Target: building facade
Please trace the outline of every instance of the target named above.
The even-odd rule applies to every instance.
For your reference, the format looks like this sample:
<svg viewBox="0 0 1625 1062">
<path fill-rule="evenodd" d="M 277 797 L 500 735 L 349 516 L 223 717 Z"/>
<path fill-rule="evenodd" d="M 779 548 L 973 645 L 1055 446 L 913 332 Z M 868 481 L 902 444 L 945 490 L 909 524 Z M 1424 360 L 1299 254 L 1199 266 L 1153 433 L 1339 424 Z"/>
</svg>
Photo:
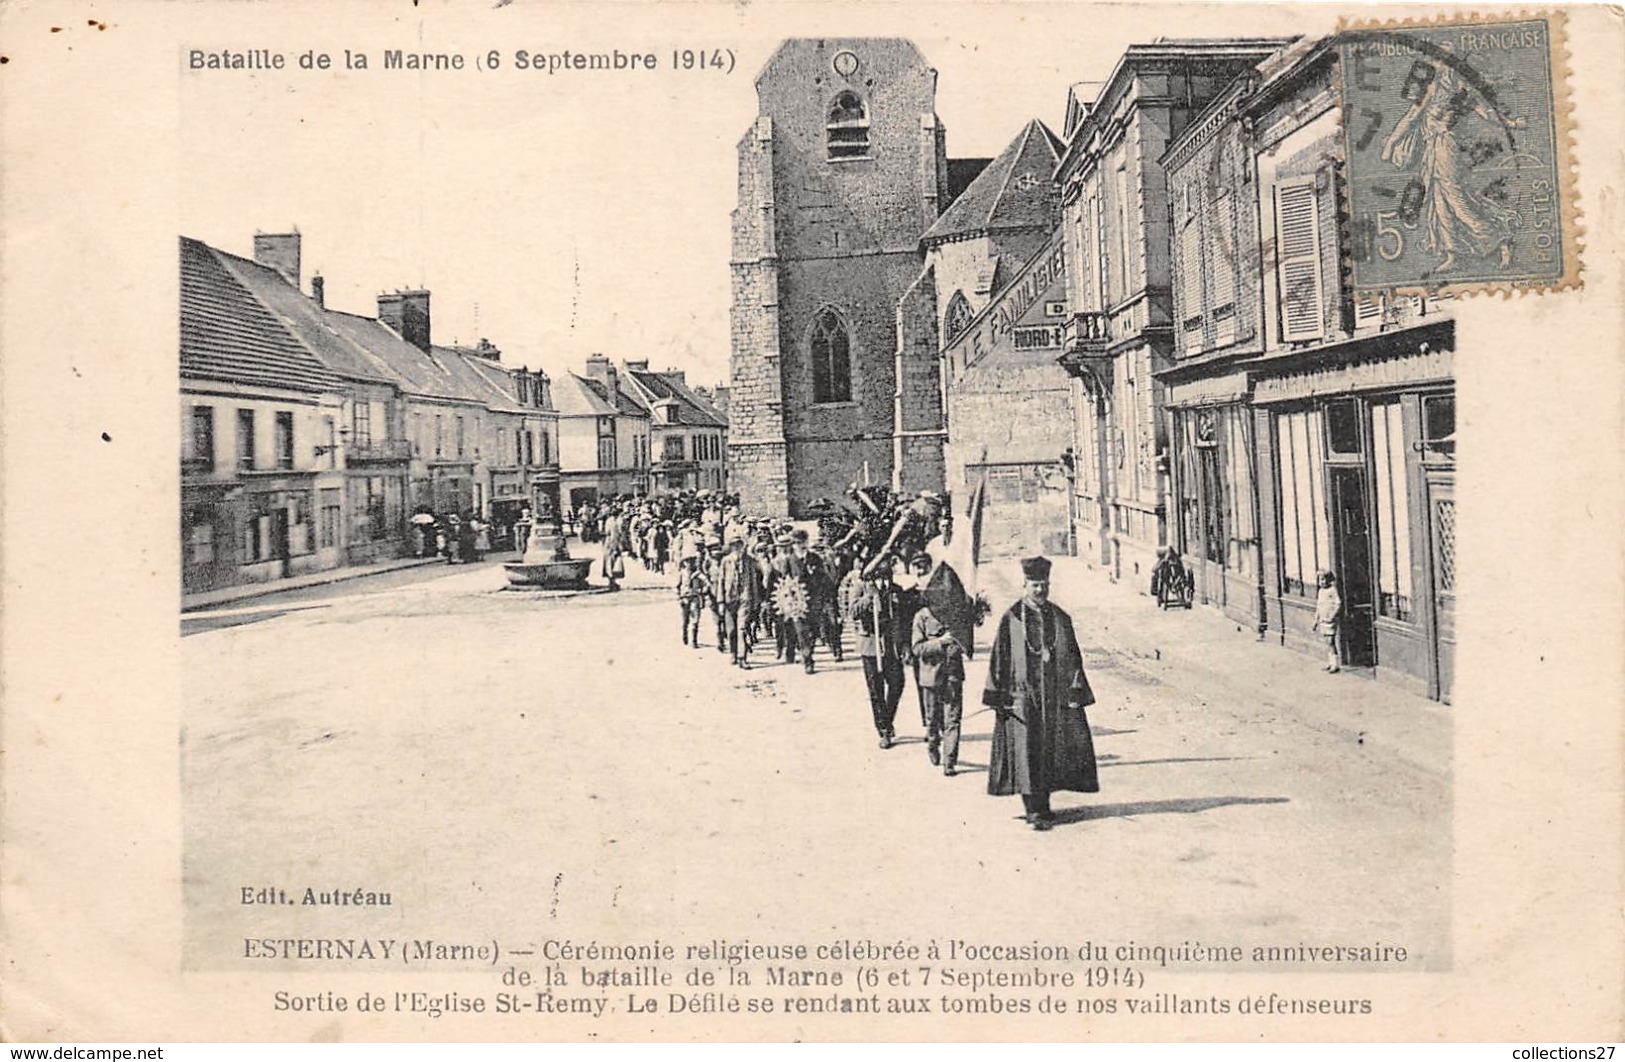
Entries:
<svg viewBox="0 0 1625 1062">
<path fill-rule="evenodd" d="M 1256 626 L 1262 637 L 1309 652 L 1322 649 L 1313 627 L 1318 572 L 1335 573 L 1343 602 L 1340 652 L 1345 663 L 1434 698 L 1449 700 L 1454 658 L 1454 328 L 1449 299 L 1356 291 L 1342 217 L 1348 205 L 1336 49 L 1327 41 L 1302 41 L 1278 52 L 1228 90 L 1168 154 L 1178 335 L 1174 362 L 1163 374 L 1174 453 L 1175 544 L 1198 575 L 1198 598 Z"/>
<path fill-rule="evenodd" d="M 893 487 L 906 492 L 925 490 L 957 492 L 967 486 L 964 475 L 967 452 L 978 451 L 986 427 L 1000 434 L 1001 426 L 971 414 L 971 405 L 950 412 L 950 392 L 969 360 L 987 355 L 992 337 L 1006 337 L 1008 309 L 982 322 L 990 303 L 1049 241 L 1058 217 L 1059 196 L 1051 177 L 1063 146 L 1042 121 L 1030 121 L 996 158 L 984 167 L 921 238 L 925 267 L 899 304 Z M 992 395 L 1002 386 L 1018 393 L 1029 381 L 1013 378 L 1001 382 L 985 365 L 978 373 L 977 394 Z M 947 347 L 975 332 L 950 358 Z M 956 428 L 952 439 L 948 430 L 950 419 Z"/>
<path fill-rule="evenodd" d="M 622 374 L 629 394 L 650 413 L 651 493 L 706 490 L 725 491 L 728 485 L 726 457 L 728 430 L 727 418 L 698 391 L 688 386 L 685 373 L 679 370 L 651 371 L 647 360 L 625 361 Z"/>
<path fill-rule="evenodd" d="M 1074 373 L 1077 416 L 1074 499 L 1080 554 L 1118 578 L 1148 579 L 1157 548 L 1167 542 L 1168 439 L 1160 372 L 1170 366 L 1174 328 L 1169 269 L 1169 199 L 1161 160 L 1169 144 L 1228 83 L 1286 43 L 1278 39 L 1232 39 L 1219 41 L 1169 41 L 1129 47 L 1091 105 L 1072 100 L 1069 143 L 1056 175 L 1061 187 L 1070 317 L 1064 364 Z"/>
<path fill-rule="evenodd" d="M 343 385 L 248 289 L 227 259 L 198 240 L 180 239 L 181 570 L 185 590 L 205 590 L 246 582 L 261 582 L 342 564 L 342 541 L 327 523 L 321 502 L 344 484 L 341 457 L 320 447 L 342 415 Z"/>
<path fill-rule="evenodd" d="M 945 457 L 950 491 L 967 494 L 984 485 L 979 552 L 985 556 L 1065 555 L 1073 552 L 1068 461 L 1074 445 L 1071 377 L 1058 361 L 1067 314 L 1065 246 L 1059 232 L 1053 229 L 1029 260 L 1014 268 L 1008 281 L 978 313 L 960 325 L 944 349 L 942 361 L 947 372 L 946 403 L 950 433 Z"/>
<path fill-rule="evenodd" d="M 587 359 L 585 376 L 569 373 L 553 389 L 558 414 L 561 495 L 566 509 L 576 510 L 609 497 L 646 495 L 651 488 L 651 416 L 631 394 L 620 373 L 609 359 L 596 353 Z"/>
</svg>

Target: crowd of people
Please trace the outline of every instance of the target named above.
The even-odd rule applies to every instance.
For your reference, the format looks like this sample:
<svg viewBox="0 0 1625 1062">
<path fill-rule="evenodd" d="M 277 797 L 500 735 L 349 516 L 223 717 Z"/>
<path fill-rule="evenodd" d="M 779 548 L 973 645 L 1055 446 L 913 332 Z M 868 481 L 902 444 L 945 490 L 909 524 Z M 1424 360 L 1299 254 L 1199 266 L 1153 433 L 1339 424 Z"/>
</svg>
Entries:
<svg viewBox="0 0 1625 1062">
<path fill-rule="evenodd" d="M 852 487 L 844 504 L 826 502 L 816 507 L 818 534 L 789 522 L 749 517 L 733 495 L 704 493 L 606 501 L 571 517 L 584 540 L 602 542 L 601 573 L 615 588 L 630 562 L 662 575 L 674 566 L 681 643 L 695 651 L 710 647 L 738 670 L 767 660 L 798 666 L 814 675 L 820 653 L 839 663 L 850 649 L 860 657 L 876 739 L 882 750 L 897 745 L 896 720 L 909 683 L 914 686 L 929 762 L 949 778 L 958 773 L 967 658 L 974 649 L 974 628 L 986 613 L 986 603 L 970 596 L 944 555 L 952 533 L 951 508 L 933 492 L 897 498 L 881 487 Z M 1069 617 L 1047 601 L 1049 561 L 1035 557 L 1023 563 L 1024 597 L 1003 616 L 992 640 L 989 679 L 981 703 L 995 713 L 987 790 L 993 795 L 1023 795 L 1028 824 L 1047 831 L 1056 820 L 1048 798 L 1053 790 L 1097 791 L 1094 755 L 1084 708 L 1093 701 Z"/>
</svg>

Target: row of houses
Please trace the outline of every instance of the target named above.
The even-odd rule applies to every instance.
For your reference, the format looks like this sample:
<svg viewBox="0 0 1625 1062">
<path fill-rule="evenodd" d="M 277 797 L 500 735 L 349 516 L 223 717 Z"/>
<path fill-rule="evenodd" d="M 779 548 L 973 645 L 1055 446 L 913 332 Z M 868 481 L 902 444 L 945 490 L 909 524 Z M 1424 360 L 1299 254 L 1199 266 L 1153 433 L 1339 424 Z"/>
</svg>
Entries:
<svg viewBox="0 0 1625 1062">
<path fill-rule="evenodd" d="M 478 517 L 490 523 L 497 546 L 515 547 L 514 528 L 526 510 L 579 508 L 608 496 L 725 486 L 726 418 L 676 370 L 653 372 L 646 361 L 627 362 L 619 372 L 601 355 L 556 383 L 543 371 L 503 365 L 499 348 L 485 339 L 469 347 L 433 343 L 430 292 L 415 290 L 380 293 L 374 317 L 328 308 L 321 275 L 302 290 L 300 234 L 256 234 L 251 259 L 185 237 L 180 240 L 181 555 L 183 592 L 190 593 L 390 558 L 419 550 L 430 518 Z"/>
<path fill-rule="evenodd" d="M 762 115 L 740 146 L 740 209 L 735 213 L 734 366 L 737 469 L 742 495 L 795 512 L 865 462 L 888 468 L 895 487 L 981 494 L 984 554 L 1075 554 L 1116 578 L 1147 586 L 1159 550 L 1172 549 L 1195 574 L 1197 602 L 1222 610 L 1262 638 L 1311 651 L 1317 572 L 1331 569 L 1343 587 L 1345 662 L 1434 698 L 1449 699 L 1454 648 L 1454 327 L 1448 298 L 1355 291 L 1350 211 L 1337 47 L 1325 40 L 1234 38 L 1131 45 L 1103 83 L 1073 87 L 1061 134 L 1030 120 L 995 160 L 948 160 L 933 103 L 934 73 L 907 41 L 788 41 L 757 81 Z M 796 104 L 796 91 L 838 95 L 843 117 Z M 890 320 L 872 320 L 875 303 L 896 307 Z M 862 124 L 861 147 L 850 144 L 849 122 Z"/>
<path fill-rule="evenodd" d="M 1344 661 L 1429 696 L 1448 700 L 1454 654 L 1454 327 L 1448 297 L 1369 295 L 1353 290 L 1337 50 L 1329 41 L 1236 40 L 1131 46 L 1090 104 L 1073 99 L 1053 180 L 1060 202 L 1051 238 L 962 326 L 943 320 L 944 443 L 955 488 L 986 481 L 990 538 L 1018 547 L 1074 552 L 1117 577 L 1146 583 L 1158 548 L 1172 548 L 1194 573 L 1196 601 L 1218 608 L 1264 638 L 1307 651 L 1319 650 L 1313 626 L 1318 572 L 1332 570 L 1342 587 Z M 1019 414 L 1030 429 L 1014 444 L 998 426 Z"/>
</svg>

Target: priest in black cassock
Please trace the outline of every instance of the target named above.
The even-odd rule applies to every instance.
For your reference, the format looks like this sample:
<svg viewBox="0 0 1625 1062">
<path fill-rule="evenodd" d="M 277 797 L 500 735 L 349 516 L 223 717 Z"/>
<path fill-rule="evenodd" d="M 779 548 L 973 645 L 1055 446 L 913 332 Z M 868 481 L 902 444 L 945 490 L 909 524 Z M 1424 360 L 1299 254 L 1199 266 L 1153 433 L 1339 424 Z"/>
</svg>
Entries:
<svg viewBox="0 0 1625 1062">
<path fill-rule="evenodd" d="M 1099 787 L 1095 755 L 1085 707 L 1094 703 L 1070 616 L 1048 601 L 1051 562 L 1043 557 L 1023 559 L 1023 598 L 1004 614 L 994 635 L 983 703 L 996 711 L 988 777 L 988 793 L 997 796 L 1022 794 L 1028 823 L 1036 830 L 1050 830 L 1055 818 L 1049 798 L 1054 791 L 1098 792 Z"/>
</svg>

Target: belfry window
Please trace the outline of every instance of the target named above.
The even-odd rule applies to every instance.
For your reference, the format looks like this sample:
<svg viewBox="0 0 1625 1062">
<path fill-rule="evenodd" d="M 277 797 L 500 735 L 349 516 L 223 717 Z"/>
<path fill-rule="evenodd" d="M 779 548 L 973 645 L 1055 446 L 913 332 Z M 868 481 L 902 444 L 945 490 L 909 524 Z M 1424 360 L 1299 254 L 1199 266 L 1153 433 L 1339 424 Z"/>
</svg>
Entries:
<svg viewBox="0 0 1625 1062">
<path fill-rule="evenodd" d="M 866 106 L 858 94 L 846 89 L 836 96 L 831 106 L 826 127 L 828 151 L 828 158 L 832 160 L 869 157 L 869 119 Z"/>
<path fill-rule="evenodd" d="M 810 346 L 813 380 L 813 401 L 816 405 L 851 401 L 851 373 L 850 340 L 845 325 L 833 310 L 825 309 L 817 316 L 812 329 Z"/>
</svg>

